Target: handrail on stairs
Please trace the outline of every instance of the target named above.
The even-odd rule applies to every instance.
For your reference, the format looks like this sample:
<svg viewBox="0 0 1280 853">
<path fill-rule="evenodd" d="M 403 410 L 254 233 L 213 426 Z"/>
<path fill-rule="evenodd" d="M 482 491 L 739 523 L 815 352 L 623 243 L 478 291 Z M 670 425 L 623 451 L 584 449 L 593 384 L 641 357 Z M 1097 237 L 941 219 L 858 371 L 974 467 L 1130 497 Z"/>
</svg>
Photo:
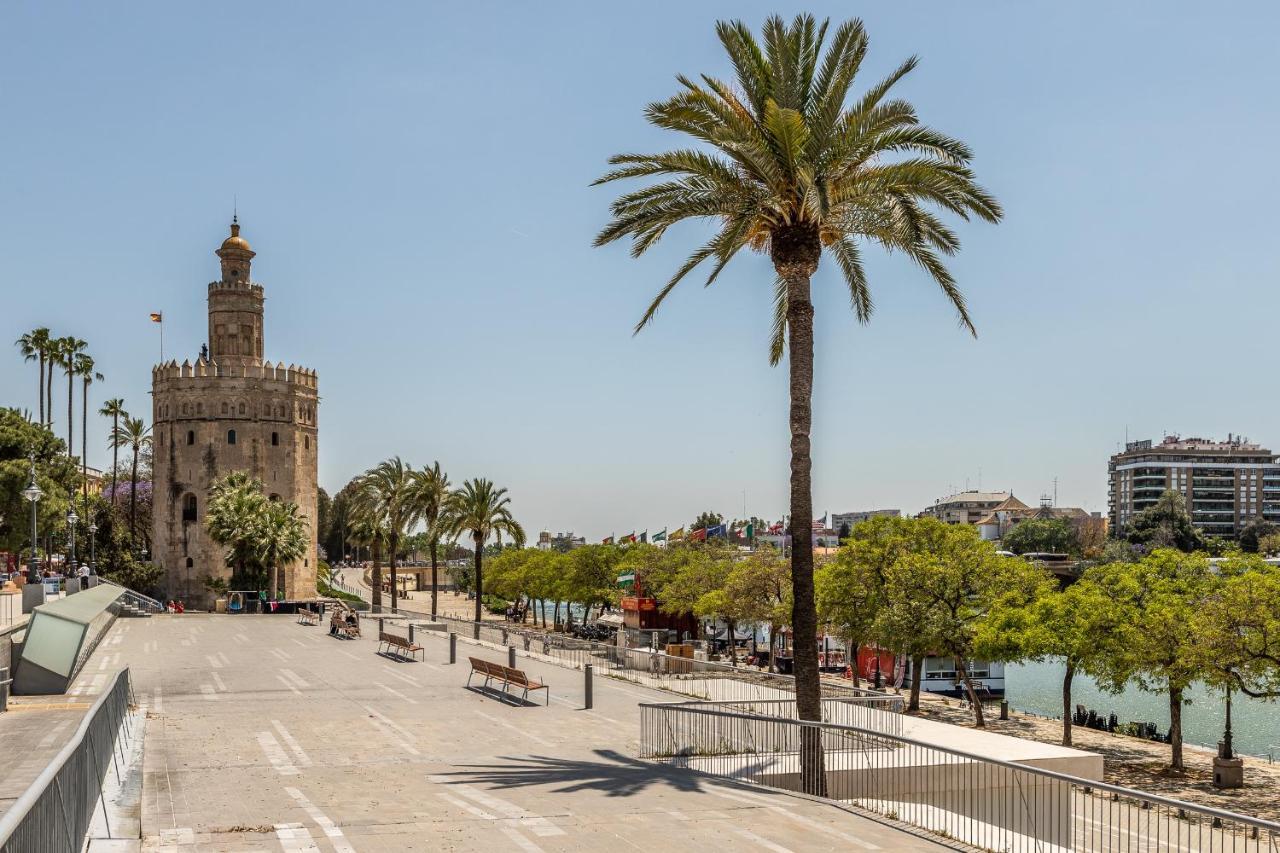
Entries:
<svg viewBox="0 0 1280 853">
<path fill-rule="evenodd" d="M 124 598 L 127 603 L 146 611 L 153 613 L 166 613 L 166 607 L 158 601 L 107 578 L 99 576 L 99 582 L 114 586 L 124 591 Z"/>
</svg>

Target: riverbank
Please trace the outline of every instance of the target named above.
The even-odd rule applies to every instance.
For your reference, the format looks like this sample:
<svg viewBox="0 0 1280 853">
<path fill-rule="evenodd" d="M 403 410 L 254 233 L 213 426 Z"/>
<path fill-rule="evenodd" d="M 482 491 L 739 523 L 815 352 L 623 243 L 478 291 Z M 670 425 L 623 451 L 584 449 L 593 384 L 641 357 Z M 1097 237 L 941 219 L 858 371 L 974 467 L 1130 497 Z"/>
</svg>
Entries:
<svg viewBox="0 0 1280 853">
<path fill-rule="evenodd" d="M 1170 745 L 1127 736 L 1078 727 L 1073 727 L 1073 747 L 1100 753 L 1104 759 L 1104 778 L 1106 782 L 1194 803 L 1280 822 L 1280 764 L 1269 764 L 1265 759 L 1245 757 L 1245 788 L 1225 791 L 1213 787 L 1212 760 L 1215 752 L 1196 746 L 1184 746 L 1185 775 L 1168 772 Z M 1009 721 L 998 720 L 998 707 L 988 706 L 987 730 L 1045 743 L 1061 743 L 1062 721 L 1011 710 Z M 920 716 L 972 728 L 974 714 L 955 700 L 922 692 Z"/>
</svg>

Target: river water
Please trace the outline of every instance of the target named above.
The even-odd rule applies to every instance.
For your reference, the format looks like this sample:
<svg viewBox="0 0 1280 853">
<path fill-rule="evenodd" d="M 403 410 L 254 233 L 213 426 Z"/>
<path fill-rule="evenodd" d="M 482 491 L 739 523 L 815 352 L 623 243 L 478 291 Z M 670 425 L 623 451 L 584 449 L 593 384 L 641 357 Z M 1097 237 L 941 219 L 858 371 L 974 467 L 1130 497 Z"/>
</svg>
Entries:
<svg viewBox="0 0 1280 853">
<path fill-rule="evenodd" d="M 1168 701 L 1166 695 L 1145 693 L 1130 685 L 1122 694 L 1111 694 L 1101 690 L 1089 676 L 1077 675 L 1074 680 L 1072 702 L 1098 712 L 1103 717 L 1115 712 L 1120 722 L 1154 722 L 1162 733 L 1167 732 L 1169 724 Z M 1062 710 L 1061 687 L 1065 666 L 1055 661 L 1006 665 L 1006 696 L 1012 708 L 1060 719 Z M 1273 754 L 1280 761 L 1280 702 L 1256 700 L 1235 693 L 1232 702 L 1233 742 L 1237 752 L 1255 755 Z M 1186 742 L 1214 748 L 1223 735 L 1225 705 L 1221 691 L 1212 690 L 1197 684 L 1188 694 L 1192 702 L 1183 709 L 1183 729 Z"/>
</svg>

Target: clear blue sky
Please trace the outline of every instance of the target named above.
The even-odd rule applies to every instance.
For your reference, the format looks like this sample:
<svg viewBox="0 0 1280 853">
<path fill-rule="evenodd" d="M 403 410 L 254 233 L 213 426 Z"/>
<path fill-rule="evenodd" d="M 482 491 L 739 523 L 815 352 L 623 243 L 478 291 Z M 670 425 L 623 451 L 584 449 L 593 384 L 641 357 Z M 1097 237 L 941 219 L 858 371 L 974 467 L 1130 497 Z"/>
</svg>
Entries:
<svg viewBox="0 0 1280 853">
<path fill-rule="evenodd" d="M 940 294 L 903 259 L 874 257 L 869 267 L 879 308 L 870 327 L 856 326 L 830 266 L 818 273 L 814 502 L 819 512 L 881 507 L 917 510 L 955 486 L 1009 487 L 1030 503 L 1058 477 L 1061 503 L 1104 509 L 1106 458 L 1126 435 L 1241 433 L 1280 446 L 1280 404 L 1271 390 L 1278 262 L 1275 247 L 1278 8 L 1267 3 L 813 3 L 254 3 L 6 4 L 0 24 L 0 95 L 6 120 L 0 174 L 2 343 L 39 324 L 87 339 L 109 381 L 98 389 L 149 415 L 149 370 L 159 346 L 148 311 L 165 311 L 167 356 L 194 356 L 205 337 L 205 290 L 235 197 L 268 297 L 267 356 L 320 371 L 321 482 L 333 492 L 354 473 L 394 453 L 418 465 L 438 458 L 455 479 L 483 474 L 509 487 L 527 528 L 574 529 L 591 537 L 681 524 L 706 507 L 729 513 L 780 517 L 787 503 L 786 371 L 767 367 L 771 274 L 762 258 L 739 259 L 710 291 L 691 280 L 638 338 L 629 329 L 700 230 L 672 231 L 662 249 L 633 262 L 623 246 L 590 249 L 613 190 L 588 187 L 612 152 L 661 149 L 681 141 L 644 124 L 643 105 L 673 92 L 675 73 L 728 73 L 712 29 L 716 18 L 739 16 L 756 27 L 770 11 L 864 16 L 873 40 L 863 85 L 915 52 L 924 61 L 902 88 L 926 121 L 972 144 L 980 177 L 1007 207 L 1005 224 L 960 227 L 965 247 L 953 265 L 980 327 L 977 341 L 962 333 Z M 0 401 L 34 408 L 35 367 L 0 355 Z M 89 461 L 109 458 L 100 440 Z"/>
</svg>

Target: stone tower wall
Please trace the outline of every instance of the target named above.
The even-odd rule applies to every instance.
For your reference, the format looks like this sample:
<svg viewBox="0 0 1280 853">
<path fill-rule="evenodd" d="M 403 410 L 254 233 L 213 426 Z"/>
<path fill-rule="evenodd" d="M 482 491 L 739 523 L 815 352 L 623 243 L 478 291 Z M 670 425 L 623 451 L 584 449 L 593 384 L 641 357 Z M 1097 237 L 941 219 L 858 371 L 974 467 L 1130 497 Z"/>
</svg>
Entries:
<svg viewBox="0 0 1280 853">
<path fill-rule="evenodd" d="M 235 365 L 248 366 L 263 363 L 263 333 L 264 295 L 262 286 L 246 281 L 231 280 L 210 283 L 208 289 L 208 339 L 211 361 L 225 368 Z"/>
<path fill-rule="evenodd" d="M 232 471 L 244 471 L 262 481 L 267 495 L 296 503 L 309 524 L 309 551 L 301 562 L 282 568 L 284 595 L 291 600 L 316 596 L 316 521 L 318 488 L 317 379 L 314 371 L 292 365 L 199 363 L 171 362 L 153 369 L 154 501 L 153 553 L 166 572 L 168 597 L 207 604 L 210 598 L 202 581 L 205 576 L 230 580 L 232 572 L 226 565 L 223 550 L 209 538 L 205 524 L 211 483 Z M 211 287 L 210 308 L 211 327 L 215 301 Z M 194 514 L 190 509 L 190 498 L 195 497 Z"/>
</svg>

